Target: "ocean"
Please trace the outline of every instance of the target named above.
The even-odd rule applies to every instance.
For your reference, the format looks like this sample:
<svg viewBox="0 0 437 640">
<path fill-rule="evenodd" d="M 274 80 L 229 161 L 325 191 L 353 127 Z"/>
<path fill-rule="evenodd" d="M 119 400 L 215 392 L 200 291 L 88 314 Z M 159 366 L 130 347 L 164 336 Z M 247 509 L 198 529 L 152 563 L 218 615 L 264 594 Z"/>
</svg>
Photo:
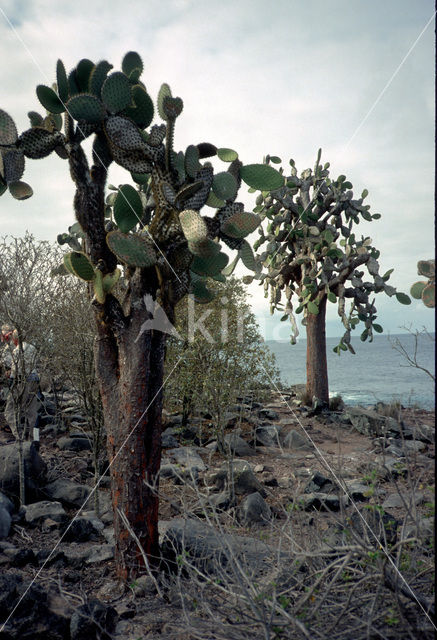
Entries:
<svg viewBox="0 0 437 640">
<path fill-rule="evenodd" d="M 409 354 L 414 354 L 415 338 L 409 334 L 390 335 L 375 335 L 373 342 L 361 342 L 358 336 L 350 342 L 357 353 L 343 352 L 339 356 L 331 350 L 339 343 L 339 338 L 327 338 L 328 375 L 330 396 L 341 395 L 346 405 L 372 405 L 379 401 L 387 403 L 398 400 L 404 407 L 415 406 L 430 410 L 435 408 L 435 384 L 425 372 L 409 366 L 406 359 L 393 348 L 392 344 L 397 338 Z M 306 340 L 300 339 L 296 346 L 284 341 L 266 341 L 267 345 L 275 355 L 284 385 L 304 384 L 306 380 Z M 435 374 L 435 333 L 428 336 L 420 333 L 417 348 L 417 363 Z"/>
</svg>

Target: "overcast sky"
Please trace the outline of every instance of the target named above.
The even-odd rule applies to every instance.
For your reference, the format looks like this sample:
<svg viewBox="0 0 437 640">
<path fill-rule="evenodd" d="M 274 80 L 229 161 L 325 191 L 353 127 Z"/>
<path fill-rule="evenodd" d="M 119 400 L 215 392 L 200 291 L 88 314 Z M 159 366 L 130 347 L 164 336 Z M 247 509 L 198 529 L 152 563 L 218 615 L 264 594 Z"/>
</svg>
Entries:
<svg viewBox="0 0 437 640">
<path fill-rule="evenodd" d="M 125 51 L 137 49 L 146 64 L 142 79 L 154 99 L 162 82 L 169 82 L 174 94 L 184 99 L 184 111 L 177 123 L 176 148 L 203 141 L 236 149 L 244 163 L 261 162 L 264 154 L 279 155 L 286 164 L 293 157 L 299 171 L 313 165 L 319 146 L 323 151 L 322 159 L 331 162 L 333 175 L 346 174 L 358 196 L 365 187 L 373 213 L 382 213 L 382 220 L 359 225 L 358 234 L 370 235 L 381 252 L 381 271 L 396 268 L 390 283 L 406 293 L 417 278 L 417 260 L 434 257 L 434 3 L 430 0 L 324 0 L 221 0 L 217 3 L 198 0 L 87 1 L 57 2 L 50 0 L 0 0 L 0 107 L 12 114 L 20 131 L 28 127 L 27 111 L 42 110 L 35 93 L 35 85 L 53 83 L 57 57 L 70 69 L 84 56 L 96 62 L 105 58 L 118 69 Z M 53 240 L 71 224 L 73 189 L 65 163 L 54 154 L 45 160 L 27 162 L 24 179 L 34 187 L 34 197 L 19 203 L 6 194 L 0 200 L 0 235 L 22 236 L 27 229 L 39 239 Z M 390 333 L 397 333 L 402 325 L 433 328 L 434 313 L 415 300 L 408 308 L 381 293 L 377 298 L 379 321 Z M 251 285 L 253 309 L 267 329 L 266 337 L 288 338 L 288 327 L 276 316 L 262 320 L 269 313 L 259 286 Z M 341 335 L 342 328 L 332 304 L 327 319 L 327 335 Z M 110 174 L 111 182 L 129 182 L 129 174 L 120 169 Z M 240 198 L 250 207 L 252 201 L 243 189 Z"/>
</svg>

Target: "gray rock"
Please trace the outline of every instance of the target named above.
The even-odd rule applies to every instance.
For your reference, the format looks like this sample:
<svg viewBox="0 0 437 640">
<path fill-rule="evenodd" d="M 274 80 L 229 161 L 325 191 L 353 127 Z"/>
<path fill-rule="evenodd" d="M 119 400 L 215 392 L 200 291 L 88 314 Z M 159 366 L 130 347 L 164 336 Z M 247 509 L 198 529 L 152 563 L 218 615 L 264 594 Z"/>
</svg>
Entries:
<svg viewBox="0 0 437 640">
<path fill-rule="evenodd" d="M 319 472 L 317 471 L 312 474 L 309 481 L 303 492 L 307 494 L 316 492 L 329 493 L 335 489 L 334 485 L 330 479 L 324 476 Z"/>
<path fill-rule="evenodd" d="M 108 526 L 103 529 L 102 534 L 104 537 L 107 543 L 111 545 L 113 548 L 115 545 L 115 536 L 114 527 L 112 526 Z"/>
<path fill-rule="evenodd" d="M 239 507 L 238 513 L 241 523 L 247 526 L 251 526 L 255 524 L 267 524 L 271 518 L 271 512 L 270 508 L 258 491 L 245 497 L 242 501 Z"/>
<path fill-rule="evenodd" d="M 40 501 L 23 507 L 25 520 L 30 526 L 36 526 L 40 524 L 48 518 L 56 522 L 62 523 L 68 519 L 68 517 L 61 503 L 60 502 Z"/>
<path fill-rule="evenodd" d="M 25 473 L 26 500 L 30 501 L 39 499 L 39 488 L 45 484 L 46 480 L 47 465 L 37 451 L 33 442 L 25 442 L 23 445 L 23 450 Z M 18 452 L 18 447 L 16 443 L 0 446 L 0 490 L 9 496 L 19 498 Z"/>
<path fill-rule="evenodd" d="M 199 475 L 197 467 L 193 467 L 189 469 L 185 469 L 177 465 L 173 464 L 165 464 L 160 466 L 160 477 L 173 479 L 175 483 L 181 485 L 187 482 L 188 483 L 192 482 L 197 483 Z"/>
<path fill-rule="evenodd" d="M 345 414 L 349 419 L 356 430 L 365 435 L 370 436 L 384 436 L 387 430 L 385 417 L 372 410 L 356 406 L 358 407 L 348 407 L 345 412 Z"/>
<path fill-rule="evenodd" d="M 176 448 L 180 446 L 175 436 L 176 432 L 175 428 L 169 427 L 162 432 L 161 437 L 161 444 L 163 448 Z"/>
<path fill-rule="evenodd" d="M 242 438 L 238 434 L 234 433 L 230 433 L 225 435 L 224 440 L 225 449 L 236 455 L 240 457 L 244 457 L 254 455 L 256 453 L 252 447 Z"/>
<path fill-rule="evenodd" d="M 374 468 L 380 478 L 389 480 L 391 478 L 405 475 L 407 471 L 404 460 L 393 456 L 379 455 L 375 457 L 374 462 L 370 466 Z"/>
<path fill-rule="evenodd" d="M 181 447 L 167 450 L 166 454 L 175 460 L 177 464 L 181 465 L 183 467 L 188 470 L 192 470 L 195 468 L 199 471 L 204 471 L 207 469 L 206 465 L 194 447 Z"/>
<path fill-rule="evenodd" d="M 418 425 L 410 428 L 413 434 L 414 440 L 420 440 L 426 443 L 435 443 L 435 427 L 430 426 L 422 424 L 423 425 Z"/>
<path fill-rule="evenodd" d="M 282 429 L 282 425 L 263 425 L 258 427 L 255 432 L 255 435 L 257 443 L 266 446 L 280 446 L 280 437 Z"/>
<path fill-rule="evenodd" d="M 321 511 L 339 511 L 341 503 L 338 495 L 328 494 L 321 492 L 313 492 L 315 493 L 304 494 L 300 496 L 297 502 L 298 506 L 300 506 L 306 511 L 310 511 L 314 510 Z"/>
<path fill-rule="evenodd" d="M 408 523 L 404 526 L 403 531 L 401 531 L 402 539 L 406 539 L 412 537 L 416 537 L 423 541 L 423 542 L 428 543 L 433 539 L 434 535 L 434 518 L 420 518 L 416 522 Z"/>
<path fill-rule="evenodd" d="M 90 487 L 62 478 L 60 478 L 45 486 L 43 490 L 44 494 L 52 500 L 59 501 L 65 506 L 70 507 L 81 507 L 83 506 L 91 491 Z"/>
<path fill-rule="evenodd" d="M 0 493 L 0 507 L 4 508 L 6 510 L 12 515 L 15 509 L 14 510 L 14 505 L 12 501 L 5 495 L 1 492 Z"/>
<path fill-rule="evenodd" d="M 176 563 L 178 556 L 187 557 L 191 563 L 209 575 L 218 575 L 223 579 L 223 571 L 227 572 L 229 581 L 239 580 L 233 570 L 235 557 L 243 568 L 250 572 L 251 580 L 270 571 L 278 551 L 276 547 L 268 545 L 255 538 L 227 534 L 197 520 L 179 519 L 160 522 L 161 546 L 163 558 L 172 565 Z M 285 560 L 287 554 L 282 554 Z"/>
<path fill-rule="evenodd" d="M 77 452 L 80 451 L 85 451 L 92 450 L 92 445 L 89 439 L 85 437 L 70 437 L 62 436 L 57 442 L 58 447 L 62 450 L 73 451 Z"/>
<path fill-rule="evenodd" d="M 265 490 L 253 472 L 249 464 L 245 461 L 233 461 L 230 465 L 226 464 L 215 474 L 211 478 L 216 487 L 220 491 L 228 488 L 233 480 L 234 486 L 235 495 L 246 495 L 258 491 L 264 498 L 267 494 Z"/>
<path fill-rule="evenodd" d="M 279 420 L 279 414 L 274 410 L 266 408 L 258 410 L 258 415 L 260 419 L 265 419 L 274 421 L 275 420 Z"/>
<path fill-rule="evenodd" d="M 425 498 L 422 492 L 418 491 L 413 493 L 398 493 L 398 492 L 388 495 L 382 505 L 383 509 L 397 508 L 401 508 L 406 505 L 409 509 L 413 504 L 418 505 L 424 502 Z"/>
<path fill-rule="evenodd" d="M 155 582 L 151 576 L 147 575 L 143 575 L 136 579 L 133 588 L 133 592 L 135 596 L 153 595 L 156 591 Z"/>
<path fill-rule="evenodd" d="M 70 541 L 79 542 L 85 542 L 91 540 L 98 540 L 103 532 L 104 524 L 96 517 L 86 517 L 80 516 L 71 521 L 67 526 L 62 527 L 61 532 L 63 535 L 63 540 L 66 542 Z"/>
<path fill-rule="evenodd" d="M 94 564 L 102 562 L 113 559 L 114 555 L 114 549 L 113 545 L 109 544 L 103 544 L 101 545 L 94 545 L 90 550 L 88 555 L 86 559 L 86 564 Z"/>
<path fill-rule="evenodd" d="M 10 531 L 11 525 L 12 520 L 11 515 L 7 509 L 4 506 L 0 505 L 0 539 L 8 537 Z"/>
<path fill-rule="evenodd" d="M 98 638 L 104 640 L 113 637 L 112 633 L 115 629 L 118 616 L 116 610 L 111 606 L 105 604 L 92 597 L 87 603 L 78 607 L 71 616 L 69 637 L 73 640 L 94 640 Z"/>
<path fill-rule="evenodd" d="M 378 546 L 381 542 L 385 547 L 385 543 L 394 544 L 397 539 L 397 531 L 399 524 L 397 520 L 389 513 L 385 512 L 381 514 L 380 510 L 377 505 L 371 505 L 375 508 L 369 509 L 365 508 L 361 509 L 359 513 L 354 511 L 349 519 L 350 526 L 360 537 L 364 542 L 369 543 L 373 546 Z"/>
<path fill-rule="evenodd" d="M 312 450 L 313 448 L 310 442 L 303 436 L 295 430 L 291 430 L 285 437 L 283 441 L 283 446 L 286 448 L 296 450 Z"/>
<path fill-rule="evenodd" d="M 359 502 L 368 500 L 371 494 L 371 487 L 358 481 L 353 480 L 351 481 L 346 480 L 345 483 L 348 494 L 353 500 Z M 378 494 L 378 489 L 373 492 Z"/>
</svg>

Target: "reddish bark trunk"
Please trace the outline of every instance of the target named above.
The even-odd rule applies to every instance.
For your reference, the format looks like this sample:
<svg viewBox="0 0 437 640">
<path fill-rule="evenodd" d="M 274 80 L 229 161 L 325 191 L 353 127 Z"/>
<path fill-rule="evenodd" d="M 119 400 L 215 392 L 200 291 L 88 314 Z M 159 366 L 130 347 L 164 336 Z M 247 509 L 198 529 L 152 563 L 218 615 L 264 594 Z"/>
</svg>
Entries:
<svg viewBox="0 0 437 640">
<path fill-rule="evenodd" d="M 144 311 L 132 312 L 130 324 L 116 335 L 97 319 L 99 334 L 96 344 L 96 368 L 100 385 L 107 438 L 107 443 L 110 468 L 115 537 L 115 559 L 117 575 L 123 581 L 132 580 L 144 571 L 144 557 L 136 541 L 120 518 L 119 510 L 124 513 L 151 566 L 157 565 L 159 560 L 158 527 L 158 478 L 161 459 L 162 391 L 165 350 L 165 334 L 158 331 L 145 331 L 140 336 L 141 324 L 145 320 Z"/>
<path fill-rule="evenodd" d="M 307 380 L 306 391 L 309 398 L 328 403 L 329 399 L 328 372 L 327 368 L 326 345 L 326 331 L 325 327 L 326 321 L 326 305 L 327 299 L 325 295 L 319 304 L 319 312 L 317 315 L 308 313 L 306 329 L 307 341 L 307 357 L 306 361 L 307 369 Z"/>
</svg>

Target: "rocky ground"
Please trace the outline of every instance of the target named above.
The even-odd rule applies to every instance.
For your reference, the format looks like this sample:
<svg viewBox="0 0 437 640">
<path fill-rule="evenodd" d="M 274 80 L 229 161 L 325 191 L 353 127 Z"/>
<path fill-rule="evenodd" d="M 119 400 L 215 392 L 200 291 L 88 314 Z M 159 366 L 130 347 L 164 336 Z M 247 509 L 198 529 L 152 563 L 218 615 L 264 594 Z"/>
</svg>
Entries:
<svg viewBox="0 0 437 640">
<path fill-rule="evenodd" d="M 225 454 L 219 452 L 208 413 L 181 428 L 181 416 L 166 414 L 161 475 L 161 542 L 167 569 L 157 580 L 147 575 L 123 589 L 114 580 L 113 535 L 108 476 L 104 476 L 99 488 L 99 516 L 94 510 L 91 433 L 73 394 L 65 393 L 56 410 L 53 396 L 47 395 L 48 418 L 42 430 L 40 452 L 25 444 L 28 506 L 16 510 L 17 472 L 16 450 L 11 434 L 0 429 L 0 638 L 68 638 L 72 640 L 162 638 L 432 638 L 434 486 L 434 412 L 380 405 L 372 408 L 344 407 L 336 411 L 301 407 L 293 390 L 282 394 L 272 393 L 268 404 L 256 403 L 252 397 L 243 398 L 226 413 Z"/>
</svg>

